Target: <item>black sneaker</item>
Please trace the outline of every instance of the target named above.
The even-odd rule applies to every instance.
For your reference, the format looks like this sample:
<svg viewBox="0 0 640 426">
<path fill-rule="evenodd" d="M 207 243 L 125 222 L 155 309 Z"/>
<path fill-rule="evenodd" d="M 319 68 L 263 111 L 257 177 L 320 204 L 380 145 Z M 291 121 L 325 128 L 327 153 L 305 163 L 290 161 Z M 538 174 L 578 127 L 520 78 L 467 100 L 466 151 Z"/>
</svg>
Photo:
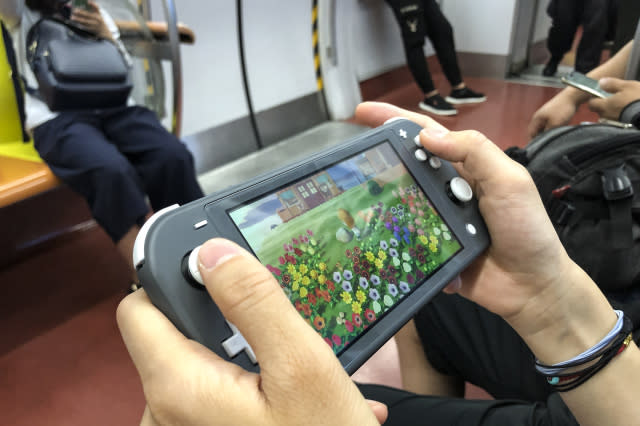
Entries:
<svg viewBox="0 0 640 426">
<path fill-rule="evenodd" d="M 467 87 L 464 87 L 460 89 L 453 89 L 450 95 L 445 98 L 448 103 L 455 104 L 459 104 L 480 103 L 486 101 L 487 99 L 485 95 L 481 93 L 476 92 L 472 90 Z"/>
<path fill-rule="evenodd" d="M 437 115 L 449 116 L 457 114 L 457 110 L 449 103 L 443 99 L 441 95 L 437 94 L 429 97 L 426 97 L 423 101 L 419 103 L 419 107 L 423 110 Z"/>
<path fill-rule="evenodd" d="M 558 67 L 560 61 L 552 58 L 548 62 L 545 66 L 542 72 L 542 75 L 546 77 L 552 77 L 556 74 Z"/>
</svg>

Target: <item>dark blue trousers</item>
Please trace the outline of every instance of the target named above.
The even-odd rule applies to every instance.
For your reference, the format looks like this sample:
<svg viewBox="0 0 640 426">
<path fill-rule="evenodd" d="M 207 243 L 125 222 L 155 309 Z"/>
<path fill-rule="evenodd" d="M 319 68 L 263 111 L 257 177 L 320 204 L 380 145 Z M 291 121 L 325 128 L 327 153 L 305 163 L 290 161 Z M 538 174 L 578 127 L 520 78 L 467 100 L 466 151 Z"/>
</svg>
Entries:
<svg viewBox="0 0 640 426">
<path fill-rule="evenodd" d="M 183 143 L 165 129 L 151 110 L 136 106 L 94 111 L 62 112 L 55 118 L 37 127 L 34 131 L 34 143 L 38 152 L 56 176 L 86 199 L 95 219 L 105 230 L 114 242 L 118 242 L 134 225 L 143 223 L 149 208 L 148 201 L 154 211 L 176 203 L 183 204 L 202 197 L 203 193 L 196 180 L 192 156 Z"/>
</svg>

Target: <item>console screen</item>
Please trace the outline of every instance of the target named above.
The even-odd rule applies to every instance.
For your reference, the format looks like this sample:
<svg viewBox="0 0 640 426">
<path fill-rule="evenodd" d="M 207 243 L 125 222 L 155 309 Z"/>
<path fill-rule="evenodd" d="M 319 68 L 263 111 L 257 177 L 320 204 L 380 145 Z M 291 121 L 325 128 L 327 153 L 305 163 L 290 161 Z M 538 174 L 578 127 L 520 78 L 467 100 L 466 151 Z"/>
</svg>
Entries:
<svg viewBox="0 0 640 426">
<path fill-rule="evenodd" d="M 385 142 L 280 189 L 271 194 L 252 201 L 228 213 L 261 262 L 272 272 L 299 313 L 320 334 L 338 355 L 403 298 L 414 290 L 458 252 L 463 247 L 406 168 L 389 143 Z"/>
</svg>

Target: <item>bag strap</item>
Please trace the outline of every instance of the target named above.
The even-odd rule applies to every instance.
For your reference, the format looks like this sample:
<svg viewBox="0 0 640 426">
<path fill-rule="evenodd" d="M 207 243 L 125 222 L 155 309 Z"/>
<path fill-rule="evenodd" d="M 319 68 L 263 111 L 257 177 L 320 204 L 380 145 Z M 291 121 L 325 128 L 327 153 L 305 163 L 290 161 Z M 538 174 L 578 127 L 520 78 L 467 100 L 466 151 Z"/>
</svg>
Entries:
<svg viewBox="0 0 640 426">
<path fill-rule="evenodd" d="M 634 193 L 633 187 L 627 174 L 624 163 L 617 166 L 604 170 L 601 178 L 604 197 L 608 204 L 613 249 L 625 249 L 630 248 L 633 244 L 632 227 L 633 223 L 632 208 Z"/>
<path fill-rule="evenodd" d="M 19 115 L 21 123 L 21 128 L 23 140 L 26 144 L 31 138 L 26 130 L 26 116 L 25 109 L 24 88 L 21 76 L 18 70 L 17 61 L 12 38 L 7 28 L 5 27 L 4 22 L 0 21 L 0 23 L 7 59 L 12 72 L 12 78 L 17 105 Z"/>
<path fill-rule="evenodd" d="M 636 277 L 636 263 L 637 259 L 633 259 L 633 212 L 634 192 L 632 184 L 625 169 L 624 163 L 617 166 L 604 170 L 601 178 L 604 196 L 609 210 L 609 226 L 611 234 L 611 254 L 618 262 L 603 262 L 601 273 L 605 276 L 618 276 L 620 282 L 630 285 Z"/>
</svg>

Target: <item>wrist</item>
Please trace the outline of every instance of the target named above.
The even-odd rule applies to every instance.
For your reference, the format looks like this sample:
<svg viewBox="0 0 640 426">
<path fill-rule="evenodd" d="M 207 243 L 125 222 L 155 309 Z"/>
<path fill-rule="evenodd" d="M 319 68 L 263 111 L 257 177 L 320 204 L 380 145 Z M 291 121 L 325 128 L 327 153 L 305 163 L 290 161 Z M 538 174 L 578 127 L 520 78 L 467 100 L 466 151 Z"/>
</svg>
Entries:
<svg viewBox="0 0 640 426">
<path fill-rule="evenodd" d="M 573 87 L 566 87 L 560 92 L 560 96 L 575 106 L 576 109 L 582 104 L 588 101 L 592 97 L 587 93 L 577 89 Z"/>
<path fill-rule="evenodd" d="M 540 361 L 546 364 L 553 364 L 567 360 L 583 352 L 598 343 L 613 327 L 618 318 L 607 300 L 588 275 L 569 258 L 564 272 L 539 295 L 533 299 L 530 307 L 521 314 L 513 326 Z M 527 326 L 518 326 L 523 323 Z"/>
<path fill-rule="evenodd" d="M 631 123 L 637 126 L 640 122 L 640 100 L 636 100 L 636 101 L 629 103 L 621 112 L 619 119 L 620 122 L 625 123 Z"/>
</svg>

